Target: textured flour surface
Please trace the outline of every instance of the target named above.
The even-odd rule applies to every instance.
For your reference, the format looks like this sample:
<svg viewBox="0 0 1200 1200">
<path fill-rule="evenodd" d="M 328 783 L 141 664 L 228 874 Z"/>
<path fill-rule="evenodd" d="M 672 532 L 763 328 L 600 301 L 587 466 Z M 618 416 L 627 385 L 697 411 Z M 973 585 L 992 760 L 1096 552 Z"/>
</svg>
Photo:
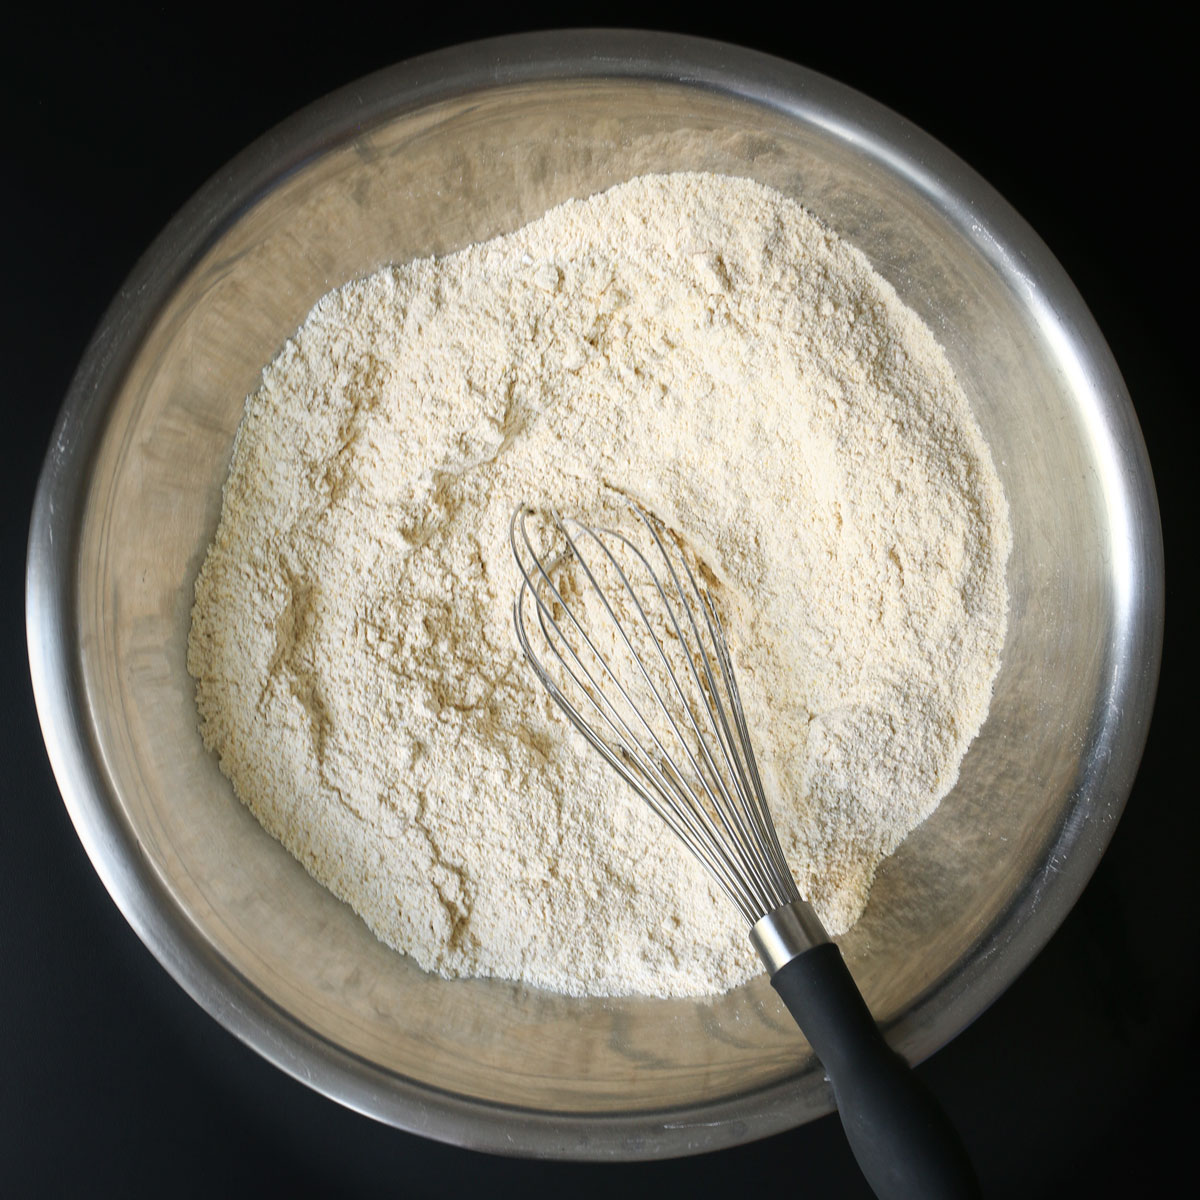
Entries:
<svg viewBox="0 0 1200 1200">
<path fill-rule="evenodd" d="M 189 651 L 204 735 L 245 804 L 319 880 L 352 905 L 383 940 L 443 974 L 499 975 L 574 994 L 693 994 L 726 990 L 759 970 L 740 917 L 694 861 L 567 727 L 519 657 L 510 617 L 516 574 L 507 540 L 508 517 L 520 498 L 604 522 L 632 495 L 687 537 L 716 579 L 780 837 L 802 889 L 835 933 L 860 915 L 876 867 L 954 784 L 962 756 L 985 716 L 1006 628 L 1007 509 L 989 454 L 941 349 L 861 255 L 780 194 L 746 181 L 708 175 L 649 176 L 554 210 L 523 230 L 450 256 L 383 270 L 326 295 L 264 373 L 239 430 L 219 528 L 198 580 Z"/>
</svg>

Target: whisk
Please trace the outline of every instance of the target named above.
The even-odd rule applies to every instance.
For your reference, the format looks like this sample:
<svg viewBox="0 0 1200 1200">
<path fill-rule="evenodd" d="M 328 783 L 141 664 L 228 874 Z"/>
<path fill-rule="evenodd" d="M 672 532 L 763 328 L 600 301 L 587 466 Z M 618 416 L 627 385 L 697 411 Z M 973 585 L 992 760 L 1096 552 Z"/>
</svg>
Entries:
<svg viewBox="0 0 1200 1200">
<path fill-rule="evenodd" d="M 781 997 L 826 1070 L 849 1143 L 868 1182 L 880 1198 L 952 1198 L 978 1196 L 978 1184 L 962 1145 L 937 1103 L 883 1039 L 840 954 L 794 882 L 769 812 L 723 627 L 711 594 L 676 538 L 640 505 L 629 503 L 636 535 L 591 527 L 551 511 L 537 520 L 555 544 L 549 557 L 536 547 L 528 525 L 537 510 L 522 504 L 511 516 L 509 538 L 522 578 L 513 605 L 519 645 L 551 697 L 605 762 L 660 816 L 704 866 L 748 922 L 750 938 Z"/>
</svg>

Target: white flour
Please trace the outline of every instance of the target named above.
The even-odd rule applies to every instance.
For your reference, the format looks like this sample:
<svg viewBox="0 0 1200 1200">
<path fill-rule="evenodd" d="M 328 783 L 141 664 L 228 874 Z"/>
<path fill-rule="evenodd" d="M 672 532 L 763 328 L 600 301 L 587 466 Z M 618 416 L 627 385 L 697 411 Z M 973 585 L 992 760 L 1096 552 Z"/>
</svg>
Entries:
<svg viewBox="0 0 1200 1200">
<path fill-rule="evenodd" d="M 189 651 L 204 735 L 245 803 L 317 879 L 352 905 L 383 940 L 443 975 L 498 975 L 573 994 L 693 994 L 727 990 L 759 970 L 740 917 L 694 861 L 567 728 L 520 657 L 510 622 L 516 575 L 507 541 L 507 519 L 520 498 L 601 521 L 626 491 L 687 535 L 719 582 L 739 673 L 782 842 L 804 892 L 835 933 L 860 915 L 876 867 L 946 794 L 986 713 L 1006 626 L 1007 509 L 988 451 L 939 346 L 861 255 L 780 194 L 746 181 L 708 175 L 645 176 L 586 201 L 568 203 L 520 231 L 447 257 L 385 270 L 326 295 L 264 373 L 240 427 L 219 528 L 198 580 Z"/>
</svg>

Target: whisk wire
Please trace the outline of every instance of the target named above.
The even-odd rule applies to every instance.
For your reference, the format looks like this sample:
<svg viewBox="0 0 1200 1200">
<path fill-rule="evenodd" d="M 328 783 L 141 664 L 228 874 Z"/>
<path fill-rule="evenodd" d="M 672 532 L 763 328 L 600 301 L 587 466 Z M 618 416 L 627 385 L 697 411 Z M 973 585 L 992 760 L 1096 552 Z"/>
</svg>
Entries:
<svg viewBox="0 0 1200 1200">
<path fill-rule="evenodd" d="M 602 757 L 684 841 L 750 923 L 799 897 L 770 819 L 723 630 L 710 595 L 701 589 L 684 556 L 679 555 L 686 586 L 653 519 L 638 506 L 632 508 L 649 531 L 670 581 L 667 586 L 638 546 L 622 533 L 571 522 L 575 536 L 553 509 L 548 516 L 567 548 L 548 565 L 534 547 L 525 521 L 531 510 L 522 505 L 511 517 L 510 540 L 523 580 L 513 603 L 518 642 L 552 698 Z M 617 665 L 604 655 L 552 575 L 567 562 L 577 566 L 616 635 L 617 650 L 633 670 L 632 682 L 643 688 L 683 755 L 676 761 L 618 673 Z M 632 607 L 634 629 L 646 635 L 665 678 L 665 692 L 614 607 L 580 541 L 595 545 Z M 601 725 L 598 730 L 565 692 L 534 650 L 524 612 L 526 593 L 533 599 L 541 639 L 574 691 L 582 694 Z M 660 637 L 618 553 L 627 554 L 643 570 L 662 604 L 673 639 Z M 692 686 L 688 688 L 674 667 L 664 641 L 683 657 Z M 588 667 L 584 654 L 600 667 Z"/>
<path fill-rule="evenodd" d="M 606 611 L 617 625 L 626 649 L 649 687 L 659 710 L 672 730 L 721 823 L 725 836 L 733 836 L 726 810 L 732 809 L 727 784 L 713 757 L 696 717 L 691 698 L 672 669 L 662 641 L 655 634 L 653 626 L 626 573 L 603 539 L 590 529 L 585 531 L 598 544 L 612 566 L 650 639 L 679 700 L 703 757 L 703 763 L 697 760 L 689 741 L 681 730 L 677 720 L 677 707 L 669 704 L 651 678 L 648 670 L 609 605 L 605 602 Z M 693 658 L 670 599 L 644 556 L 629 539 L 614 531 L 606 531 L 630 551 L 647 571 L 663 603 L 686 662 L 695 678 Z M 698 804 L 689 804 L 703 823 L 710 824 L 709 810 Z M 580 553 L 581 562 L 593 586 L 599 587 Z M 657 749 L 665 755 L 666 750 L 647 724 Z M 578 544 L 571 540 L 572 548 L 578 552 Z M 710 832 L 719 837 L 718 831 L 713 827 Z M 668 767 L 674 766 L 668 755 Z"/>
<path fill-rule="evenodd" d="M 514 603 L 514 617 L 520 644 L 551 696 L 604 759 L 694 851 L 733 902 L 753 921 L 736 885 L 736 866 L 701 806 L 697 805 L 677 773 L 665 773 L 642 745 L 565 635 L 518 554 L 517 558 L 525 582 Z M 533 652 L 525 625 L 522 602 L 527 589 L 536 603 L 538 623 L 547 647 L 616 739 L 628 760 L 622 759 L 590 725 Z M 590 653 L 600 662 L 610 680 L 643 725 L 647 724 L 625 689 L 564 598 L 532 546 L 521 515 L 521 535 L 527 551 L 552 598 L 569 617 Z M 586 686 L 558 648 L 561 643 L 590 686 Z M 663 764 L 674 766 L 659 745 Z M 517 552 L 513 529 L 509 533 Z M 629 769 L 630 762 L 641 777 Z"/>
<path fill-rule="evenodd" d="M 718 615 L 709 598 L 705 597 L 706 615 L 730 701 L 730 705 L 752 784 L 750 791 L 753 803 L 758 809 L 759 819 L 754 822 L 755 831 L 762 836 L 761 846 L 771 859 L 776 871 L 794 887 L 794 881 L 765 800 L 765 795 L 752 746 L 747 722 L 722 625 Z"/>
<path fill-rule="evenodd" d="M 739 803 L 735 804 L 726 795 L 735 830 L 728 830 L 746 850 L 746 860 L 764 888 L 763 896 L 772 897 L 772 867 L 776 875 L 791 883 L 792 877 L 782 856 L 764 865 L 761 855 L 768 849 L 760 833 L 764 825 L 775 839 L 773 825 L 766 807 L 759 778 L 744 719 L 738 729 L 741 753 L 731 733 L 704 640 L 671 556 L 668 552 L 653 521 L 645 513 L 638 511 L 657 546 L 681 600 L 701 659 L 706 681 L 702 685 L 691 654 L 686 657 L 698 692 L 705 706 L 710 725 L 729 764 Z M 737 711 L 741 710 L 724 636 L 709 596 L 701 591 L 685 558 L 680 559 L 691 590 L 704 615 L 706 628 L 715 650 L 726 694 Z M 687 641 L 671 614 L 676 636 L 686 645 Z M 665 605 L 671 607 L 669 599 L 659 587 Z M 753 776 L 747 772 L 746 762 L 753 767 Z"/>
</svg>

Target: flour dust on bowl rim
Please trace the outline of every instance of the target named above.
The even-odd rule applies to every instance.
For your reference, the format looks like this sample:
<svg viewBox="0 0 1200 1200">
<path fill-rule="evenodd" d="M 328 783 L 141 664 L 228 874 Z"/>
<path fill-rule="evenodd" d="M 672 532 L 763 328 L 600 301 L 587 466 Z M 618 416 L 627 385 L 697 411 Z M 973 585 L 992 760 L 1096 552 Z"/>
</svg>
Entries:
<svg viewBox="0 0 1200 1200">
<path fill-rule="evenodd" d="M 262 369 L 326 290 L 387 264 L 452 250 L 518 228 L 567 198 L 587 196 L 638 174 L 689 170 L 748 176 L 794 197 L 864 253 L 943 344 L 991 450 L 1011 507 L 1010 625 L 990 714 L 946 800 L 881 869 L 866 914 L 841 942 L 850 967 L 894 1046 L 913 1061 L 928 1056 L 979 1014 L 1030 961 L 1072 906 L 1103 852 L 1131 786 L 1150 718 L 1163 630 L 1162 548 L 1155 494 L 1140 431 L 1115 363 L 1082 301 L 1046 248 L 995 192 L 943 148 L 880 105 L 809 71 L 756 53 L 674 35 L 586 33 L 523 35 L 442 51 L 384 71 L 314 104 L 254 144 L 200 191 L 150 248 L 104 318 L 72 384 L 42 473 L 31 532 L 26 596 L 30 658 L 40 720 L 63 798 L 91 860 L 133 928 L 182 986 L 232 1032 L 289 1073 L 348 1106 L 410 1131 L 491 1152 L 588 1159 L 662 1158 L 737 1144 L 796 1125 L 831 1109 L 826 1083 L 765 980 L 707 999 L 575 999 L 495 980 L 441 980 L 389 950 L 256 824 L 202 746 L 186 656 L 193 583 L 216 524 L 235 430 Z"/>
</svg>

